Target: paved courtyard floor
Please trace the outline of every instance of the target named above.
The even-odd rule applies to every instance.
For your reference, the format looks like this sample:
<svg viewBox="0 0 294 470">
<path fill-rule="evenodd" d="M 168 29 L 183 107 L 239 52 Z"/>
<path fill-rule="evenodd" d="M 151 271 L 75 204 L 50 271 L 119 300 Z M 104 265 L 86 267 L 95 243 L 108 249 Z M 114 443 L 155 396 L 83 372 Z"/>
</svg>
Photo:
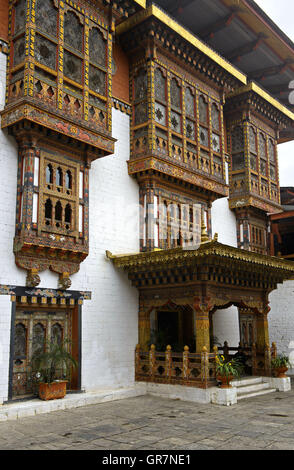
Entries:
<svg viewBox="0 0 294 470">
<path fill-rule="evenodd" d="M 162 450 L 294 450 L 294 390 L 285 393 L 277 392 L 241 401 L 236 405 L 230 407 L 198 404 L 150 396 L 144 396 L 49 413 L 0 423 L 0 450 Z"/>
</svg>

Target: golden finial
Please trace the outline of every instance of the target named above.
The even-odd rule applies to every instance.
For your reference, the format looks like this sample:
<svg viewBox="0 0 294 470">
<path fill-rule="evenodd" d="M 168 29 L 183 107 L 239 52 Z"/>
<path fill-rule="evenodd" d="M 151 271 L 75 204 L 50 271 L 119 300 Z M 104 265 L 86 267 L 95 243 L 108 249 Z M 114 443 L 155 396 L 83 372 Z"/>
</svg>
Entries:
<svg viewBox="0 0 294 470">
<path fill-rule="evenodd" d="M 209 236 L 208 237 L 206 226 L 204 220 L 204 215 L 202 210 L 201 212 L 201 244 L 206 243 L 210 241 Z"/>
</svg>

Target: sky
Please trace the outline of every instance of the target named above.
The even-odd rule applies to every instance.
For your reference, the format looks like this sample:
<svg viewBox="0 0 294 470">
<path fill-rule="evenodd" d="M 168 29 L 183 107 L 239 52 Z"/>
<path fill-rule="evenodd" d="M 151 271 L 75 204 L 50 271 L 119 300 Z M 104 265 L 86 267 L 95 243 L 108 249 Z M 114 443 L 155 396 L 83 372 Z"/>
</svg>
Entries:
<svg viewBox="0 0 294 470">
<path fill-rule="evenodd" d="M 288 35 L 290 39 L 294 42 L 294 0 L 254 0 L 264 11 L 279 27 L 282 31 Z M 280 179 L 280 186 L 294 186 L 294 142 L 284 143 L 278 146 L 279 163 Z"/>
</svg>

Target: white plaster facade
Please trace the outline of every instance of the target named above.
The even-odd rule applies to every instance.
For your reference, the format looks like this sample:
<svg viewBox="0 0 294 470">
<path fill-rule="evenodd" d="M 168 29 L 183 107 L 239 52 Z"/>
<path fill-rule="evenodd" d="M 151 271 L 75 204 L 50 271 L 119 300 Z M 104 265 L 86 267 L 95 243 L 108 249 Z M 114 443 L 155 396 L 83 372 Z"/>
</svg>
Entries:
<svg viewBox="0 0 294 470">
<path fill-rule="evenodd" d="M 139 252 L 139 216 L 138 212 L 139 190 L 135 181 L 128 175 L 126 162 L 129 158 L 130 145 L 129 117 L 117 110 L 113 109 L 113 135 L 117 140 L 114 155 L 94 162 L 90 171 L 90 246 L 89 255 L 81 265 L 80 271 L 72 277 L 72 290 L 86 290 L 92 292 L 92 300 L 84 302 L 82 313 L 82 388 L 89 391 L 107 388 L 115 388 L 127 386 L 134 382 L 134 353 L 138 332 L 138 293 L 130 284 L 126 276 L 114 269 L 113 265 L 105 258 L 105 251 L 109 250 L 115 253 Z M 0 173 L 3 179 L 0 185 L 0 231 L 1 235 L 0 248 L 0 284 L 8 285 L 25 286 L 26 272 L 16 267 L 13 251 L 13 241 L 15 230 L 15 217 L 17 170 L 17 146 L 15 140 L 4 131 L 0 131 Z M 8 399 L 8 375 L 10 344 L 11 303 L 10 296 L 0 296 L 0 403 Z M 6 55 L 0 52 L 0 108 L 4 108 L 6 73 Z M 41 280 L 39 287 L 58 288 L 58 275 L 48 271 L 40 274 Z"/>
<path fill-rule="evenodd" d="M 275 341 L 277 345 L 278 353 L 282 353 L 288 356 L 292 364 L 292 368 L 291 373 L 294 373 L 294 281 L 287 281 L 278 287 L 278 289 L 272 292 L 269 297 L 271 310 L 268 315 L 269 325 L 269 334 L 271 342 Z"/>
<path fill-rule="evenodd" d="M 93 162 L 90 172 L 90 248 L 89 255 L 81 265 L 80 271 L 72 277 L 72 290 L 86 290 L 92 292 L 92 300 L 84 302 L 82 313 L 82 388 L 89 391 L 111 388 L 127 387 L 134 382 L 134 351 L 138 338 L 138 291 L 132 287 L 126 275 L 117 271 L 104 255 L 106 250 L 118 253 L 139 252 L 139 216 L 138 212 L 139 188 L 136 182 L 128 175 L 126 162 L 129 158 L 130 146 L 129 117 L 117 110 L 113 109 L 113 135 L 117 141 L 114 155 Z M 15 265 L 13 251 L 13 241 L 15 229 L 15 217 L 17 166 L 17 146 L 13 138 L 7 135 L 7 131 L 0 131 L 0 173 L 3 179 L 0 185 L 0 284 L 25 286 L 26 273 Z M 276 341 L 279 351 L 294 356 L 294 309 L 293 304 L 294 282 L 290 280 L 270 295 L 271 309 L 269 317 L 270 341 Z M 0 296 L 0 403 L 8 399 L 8 376 L 10 341 L 11 302 L 9 296 Z M 220 242 L 233 246 L 237 246 L 235 214 L 229 210 L 228 199 L 224 198 L 212 203 L 212 233 L 218 232 Z M 236 306 L 216 312 L 214 316 L 214 334 L 222 344 L 226 340 L 233 346 L 237 346 L 240 340 L 238 314 Z M 6 55 L 0 52 L 0 109 L 4 108 L 6 72 Z M 42 274 L 40 287 L 57 288 L 58 276 L 48 271 Z"/>
<path fill-rule="evenodd" d="M 237 247 L 237 243 L 236 220 L 234 212 L 229 209 L 228 198 L 221 198 L 213 203 L 211 212 L 212 224 L 212 235 L 218 232 L 218 241 L 221 243 L 236 247 Z M 223 345 L 226 340 L 230 346 L 234 347 L 238 346 L 240 340 L 239 325 L 239 316 L 237 307 L 232 306 L 228 308 L 216 311 L 213 316 L 213 332 L 218 344 Z"/>
</svg>

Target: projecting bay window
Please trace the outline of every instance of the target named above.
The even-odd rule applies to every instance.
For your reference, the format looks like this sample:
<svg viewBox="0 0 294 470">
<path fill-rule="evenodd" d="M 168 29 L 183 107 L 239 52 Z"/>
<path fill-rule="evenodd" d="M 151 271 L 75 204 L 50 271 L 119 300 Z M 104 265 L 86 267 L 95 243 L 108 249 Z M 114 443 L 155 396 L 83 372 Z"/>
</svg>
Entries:
<svg viewBox="0 0 294 470">
<path fill-rule="evenodd" d="M 132 153 L 132 158 L 137 158 L 146 155 L 147 149 L 159 157 L 164 157 L 173 162 L 184 164 L 206 175 L 212 175 L 220 180 L 224 180 L 224 145 L 222 117 L 223 110 L 221 105 L 215 97 L 211 98 L 207 92 L 202 92 L 198 83 L 190 83 L 155 61 L 151 66 L 142 67 L 133 71 L 132 82 L 132 94 L 133 108 L 132 131 L 133 140 Z M 146 139 L 148 133 L 148 146 Z"/>
<path fill-rule="evenodd" d="M 86 14 L 84 9 L 69 1 L 55 0 L 19 0 L 14 3 L 12 10 L 11 33 L 11 48 L 8 102 L 13 101 L 28 95 L 35 98 L 39 103 L 50 107 L 63 113 L 64 118 L 69 116 L 87 121 L 93 127 L 97 127 L 109 131 L 111 121 L 108 116 L 111 93 L 109 86 L 111 82 L 110 76 L 111 48 L 108 27 L 103 21 Z"/>
<path fill-rule="evenodd" d="M 79 164 L 65 159 L 60 156 L 54 156 L 46 152 L 41 151 L 40 157 L 35 158 L 33 203 L 32 214 L 32 222 L 40 235 L 43 231 L 49 233 L 52 239 L 64 235 L 77 239 L 83 236 L 84 206 L 84 173 Z M 34 183 L 38 182 L 38 186 Z"/>
</svg>

